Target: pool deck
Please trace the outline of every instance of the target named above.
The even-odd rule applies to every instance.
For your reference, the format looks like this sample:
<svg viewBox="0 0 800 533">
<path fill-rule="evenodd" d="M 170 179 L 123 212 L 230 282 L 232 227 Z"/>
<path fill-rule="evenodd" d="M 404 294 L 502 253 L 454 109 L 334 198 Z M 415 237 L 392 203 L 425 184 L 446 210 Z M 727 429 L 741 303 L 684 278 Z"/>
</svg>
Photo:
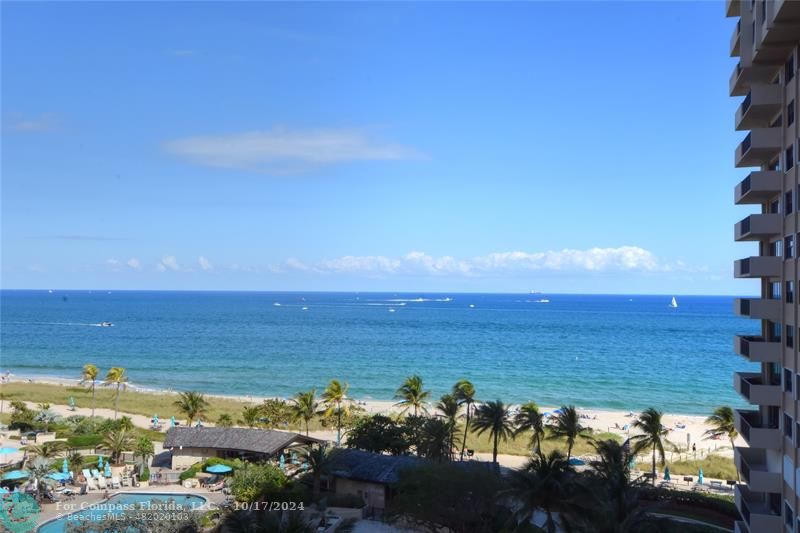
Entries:
<svg viewBox="0 0 800 533">
<path fill-rule="evenodd" d="M 42 504 L 42 510 L 37 527 L 52 519 L 64 516 L 105 500 L 104 491 L 92 491 L 82 496 L 77 496 L 73 499 L 60 502 Z M 161 485 L 145 487 L 126 487 L 107 492 L 109 497 L 119 494 L 130 493 L 177 494 L 189 494 L 205 497 L 211 506 L 218 506 L 225 501 L 226 496 L 219 492 L 210 492 L 204 489 L 188 489 L 180 485 Z"/>
</svg>

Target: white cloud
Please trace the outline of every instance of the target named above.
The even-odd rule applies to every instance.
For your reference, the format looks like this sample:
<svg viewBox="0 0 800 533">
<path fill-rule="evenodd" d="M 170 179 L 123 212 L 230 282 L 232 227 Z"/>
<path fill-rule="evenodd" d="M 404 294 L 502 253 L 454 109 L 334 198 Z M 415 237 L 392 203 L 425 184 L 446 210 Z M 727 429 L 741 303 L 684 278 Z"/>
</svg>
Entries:
<svg viewBox="0 0 800 533">
<path fill-rule="evenodd" d="M 49 132 L 56 131 L 59 127 L 60 122 L 57 117 L 51 114 L 42 114 L 34 117 L 16 117 L 10 124 L 10 129 L 14 131 L 31 133 L 40 132 Z"/>
<path fill-rule="evenodd" d="M 199 263 L 201 269 L 205 271 L 213 270 L 213 266 L 208 259 L 203 256 L 199 256 L 198 259 L 198 265 Z"/>
<path fill-rule="evenodd" d="M 129 268 L 136 270 L 140 270 L 141 268 L 141 262 L 136 258 L 130 258 L 126 263 Z"/>
<path fill-rule="evenodd" d="M 247 169 L 275 173 L 287 173 L 300 172 L 321 166 L 356 161 L 401 160 L 419 157 L 418 153 L 412 149 L 401 145 L 380 142 L 369 138 L 362 129 L 323 129 L 293 130 L 282 128 L 274 128 L 266 131 L 255 131 L 229 135 L 189 137 L 171 140 L 164 143 L 164 149 L 171 154 L 184 158 L 194 163 L 213 167 Z"/>
<path fill-rule="evenodd" d="M 533 252 L 516 251 L 492 253 L 467 259 L 460 259 L 449 256 L 435 257 L 416 250 L 397 258 L 382 256 L 345 256 L 309 264 L 294 258 L 288 260 L 281 266 L 286 270 L 323 273 L 356 273 L 389 275 L 394 274 L 458 275 L 465 276 L 511 275 L 515 273 L 555 271 L 581 273 L 620 272 L 655 272 L 690 271 L 683 262 L 667 263 L 659 260 L 652 252 L 637 246 L 622 246 L 614 248 L 568 249 Z"/>
<path fill-rule="evenodd" d="M 106 260 L 106 265 L 110 268 L 115 271 L 118 271 L 121 267 L 122 263 L 118 259 L 112 258 L 110 258 Z"/>
<path fill-rule="evenodd" d="M 157 265 L 156 268 L 159 272 L 172 271 L 179 271 L 180 267 L 175 256 L 164 256 L 161 260 Z"/>
</svg>

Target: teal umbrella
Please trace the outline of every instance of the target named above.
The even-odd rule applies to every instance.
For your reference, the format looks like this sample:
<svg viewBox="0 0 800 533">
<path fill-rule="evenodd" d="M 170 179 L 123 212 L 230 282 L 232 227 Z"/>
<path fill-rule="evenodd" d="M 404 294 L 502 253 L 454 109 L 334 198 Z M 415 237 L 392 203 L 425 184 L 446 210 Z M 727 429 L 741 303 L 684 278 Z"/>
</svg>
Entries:
<svg viewBox="0 0 800 533">
<path fill-rule="evenodd" d="M 27 478 L 29 474 L 25 471 L 19 470 L 15 470 L 4 473 L 2 477 L 3 480 L 17 480 Z"/>
<path fill-rule="evenodd" d="M 669 467 L 667 466 L 664 471 L 664 479 L 665 481 L 669 481 L 671 480 L 670 471 Z"/>
<path fill-rule="evenodd" d="M 171 427 L 175 427 L 176 425 L 176 421 L 174 416 L 172 416 L 171 419 Z"/>
<path fill-rule="evenodd" d="M 74 397 L 70 396 L 69 400 L 69 404 L 70 410 L 75 410 L 75 402 Z"/>
<path fill-rule="evenodd" d="M 207 472 L 217 474 L 221 474 L 228 473 L 232 471 L 232 467 L 222 464 L 216 464 L 209 466 L 206 470 Z"/>
<path fill-rule="evenodd" d="M 69 480 L 71 476 L 67 473 L 60 472 L 56 472 L 48 475 L 49 478 L 60 482 Z"/>
<path fill-rule="evenodd" d="M 104 476 L 107 477 L 107 478 L 112 476 L 110 465 L 108 462 L 106 462 L 105 467 Z"/>
<path fill-rule="evenodd" d="M 0 447 L 0 455 L 10 454 L 19 451 L 17 448 L 9 447 Z"/>
<path fill-rule="evenodd" d="M 69 467 L 67 458 L 64 458 L 62 465 L 62 472 L 66 474 L 70 473 L 69 472 Z"/>
<path fill-rule="evenodd" d="M 159 423 L 159 419 L 157 414 L 154 414 L 152 422 L 153 426 L 153 427 L 157 427 Z"/>
<path fill-rule="evenodd" d="M 285 457 L 283 453 L 282 452 L 279 458 L 279 466 L 281 470 L 285 470 Z"/>
<path fill-rule="evenodd" d="M 628 466 L 629 470 L 634 470 L 636 467 L 635 456 L 631 456 L 629 461 Z"/>
<path fill-rule="evenodd" d="M 699 468 L 698 477 L 698 484 L 703 485 L 704 480 L 704 476 L 703 472 L 702 467 Z"/>
<path fill-rule="evenodd" d="M 104 468 L 103 467 L 104 463 L 103 462 L 103 457 L 102 455 L 98 455 L 98 469 Z"/>
</svg>

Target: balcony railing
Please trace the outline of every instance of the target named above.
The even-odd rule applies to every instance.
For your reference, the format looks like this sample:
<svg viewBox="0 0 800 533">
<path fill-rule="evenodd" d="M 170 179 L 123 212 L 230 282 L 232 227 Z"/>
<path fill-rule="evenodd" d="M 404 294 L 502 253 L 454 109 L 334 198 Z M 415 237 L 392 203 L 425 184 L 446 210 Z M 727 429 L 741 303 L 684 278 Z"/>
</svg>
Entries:
<svg viewBox="0 0 800 533">
<path fill-rule="evenodd" d="M 741 299 L 739 302 L 739 311 L 741 315 L 749 316 L 750 314 L 750 306 L 751 300 L 749 299 Z"/>
<path fill-rule="evenodd" d="M 742 113 L 746 113 L 749 109 L 752 101 L 752 91 L 750 91 L 746 96 L 742 102 L 741 107 Z"/>
<path fill-rule="evenodd" d="M 740 144 L 740 153 L 744 154 L 745 153 L 750 149 L 751 145 L 751 133 L 748 133 L 741 143 Z"/>
<path fill-rule="evenodd" d="M 740 260 L 739 261 L 739 271 L 742 275 L 746 275 L 750 273 L 750 258 L 745 258 Z"/>
<path fill-rule="evenodd" d="M 741 230 L 741 234 L 745 234 L 750 232 L 751 226 L 751 219 L 749 216 L 741 220 L 740 224 Z"/>
<path fill-rule="evenodd" d="M 749 174 L 741 183 L 741 194 L 744 194 L 748 193 L 751 189 L 751 177 Z"/>
</svg>

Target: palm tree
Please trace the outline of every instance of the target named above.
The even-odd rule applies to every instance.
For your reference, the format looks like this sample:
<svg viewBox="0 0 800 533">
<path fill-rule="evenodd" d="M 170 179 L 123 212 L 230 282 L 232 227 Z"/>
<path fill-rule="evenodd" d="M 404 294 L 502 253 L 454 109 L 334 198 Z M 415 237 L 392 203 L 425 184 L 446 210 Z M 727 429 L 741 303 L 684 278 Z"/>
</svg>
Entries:
<svg viewBox="0 0 800 533">
<path fill-rule="evenodd" d="M 497 465 L 498 446 L 499 440 L 507 441 L 509 437 L 513 437 L 513 427 L 508 406 L 499 400 L 485 402 L 477 408 L 474 421 L 474 427 L 477 431 L 477 435 L 481 435 L 487 431 L 493 440 L 493 462 Z"/>
<path fill-rule="evenodd" d="M 146 437 L 142 436 L 136 442 L 134 449 L 134 457 L 141 457 L 142 461 L 142 472 L 147 467 L 148 459 L 153 456 L 155 452 L 153 442 Z"/>
<path fill-rule="evenodd" d="M 448 449 L 447 456 L 448 460 L 453 460 L 453 449 L 455 445 L 455 434 L 457 427 L 457 419 L 459 415 L 460 405 L 455 396 L 451 394 L 444 394 L 436 405 L 436 409 L 441 413 L 447 424 L 449 433 L 448 440 Z"/>
<path fill-rule="evenodd" d="M 95 391 L 97 379 L 99 374 L 99 370 L 97 366 L 93 364 L 84 364 L 82 372 L 82 378 L 80 384 L 89 383 L 89 388 L 92 393 L 92 412 L 91 416 L 95 417 Z"/>
<path fill-rule="evenodd" d="M 126 430 L 122 429 L 106 433 L 103 440 L 103 447 L 110 451 L 110 459 L 112 463 L 116 465 L 120 463 L 120 459 L 123 452 L 131 450 L 134 446 L 133 435 Z"/>
<path fill-rule="evenodd" d="M 105 379 L 104 385 L 109 386 L 116 386 L 116 391 L 114 405 L 114 419 L 117 419 L 118 409 L 118 403 L 121 391 L 125 388 L 128 378 L 123 367 L 112 367 L 108 372 Z"/>
<path fill-rule="evenodd" d="M 66 441 L 50 441 L 39 444 L 32 445 L 27 448 L 28 452 L 35 454 L 37 457 L 41 457 L 45 459 L 50 459 L 58 457 L 67 447 Z"/>
<path fill-rule="evenodd" d="M 28 476 L 29 481 L 35 481 L 34 485 L 37 489 L 35 496 L 37 501 L 41 501 L 49 489 L 49 474 L 51 474 L 53 470 L 48 460 L 41 456 L 33 459 L 27 466 Z"/>
<path fill-rule="evenodd" d="M 256 427 L 260 424 L 260 420 L 264 411 L 260 405 L 254 406 L 244 406 L 242 412 L 242 416 L 241 423 L 250 428 Z"/>
<path fill-rule="evenodd" d="M 130 416 L 121 416 L 118 420 L 116 426 L 119 430 L 120 429 L 128 431 L 133 431 L 134 428 L 134 424 Z"/>
<path fill-rule="evenodd" d="M 228 413 L 224 413 L 219 416 L 215 426 L 222 427 L 231 427 L 235 424 L 232 418 Z"/>
<path fill-rule="evenodd" d="M 659 464 L 664 465 L 665 461 L 664 443 L 667 442 L 666 437 L 668 433 L 668 429 L 663 425 L 662 420 L 663 413 L 652 407 L 644 410 L 632 424 L 633 427 L 641 431 L 641 433 L 630 438 L 634 444 L 634 454 L 638 454 L 641 450 L 652 448 L 652 481 L 655 485 L 656 477 L 656 453 L 658 453 L 660 459 Z"/>
<path fill-rule="evenodd" d="M 641 485 L 641 481 L 630 479 L 630 467 L 633 456 L 628 446 L 613 440 L 602 440 L 591 442 L 598 457 L 589 463 L 592 468 L 591 475 L 600 481 L 604 489 L 603 494 L 597 494 L 597 499 L 604 503 L 609 509 L 609 523 L 620 525 L 640 520 L 642 512 L 636 510 L 639 506 L 638 489 Z"/>
<path fill-rule="evenodd" d="M 319 403 L 316 398 L 316 388 L 306 392 L 298 392 L 296 396 L 291 401 L 293 402 L 291 409 L 295 420 L 303 420 L 305 424 L 306 437 L 309 433 L 309 423 L 313 418 L 319 414 Z"/>
<path fill-rule="evenodd" d="M 734 442 L 738 435 L 735 425 L 735 420 L 734 413 L 731 407 L 727 406 L 721 406 L 716 408 L 710 416 L 706 418 L 705 422 L 713 427 L 706 431 L 705 435 L 716 438 L 724 436 L 728 438 L 732 448 L 734 448 Z"/>
<path fill-rule="evenodd" d="M 511 506 L 513 510 L 513 519 L 518 526 L 527 530 L 535 513 L 543 509 L 546 515 L 545 528 L 548 533 L 555 533 L 557 529 L 553 513 L 568 509 L 570 503 L 569 497 L 574 479 L 574 473 L 567 458 L 558 450 L 553 450 L 547 455 L 535 453 L 521 470 L 511 470 L 510 481 L 511 488 L 503 493 L 511 498 Z"/>
<path fill-rule="evenodd" d="M 67 457 L 68 462 L 68 466 L 73 474 L 73 479 L 77 480 L 84 463 L 84 457 L 77 450 L 73 450 Z"/>
<path fill-rule="evenodd" d="M 469 380 L 461 379 L 453 386 L 452 394 L 458 401 L 461 404 L 466 406 L 464 435 L 460 455 L 460 460 L 463 461 L 467 442 L 467 437 L 470 425 L 471 408 L 473 403 L 475 402 L 475 389 L 473 385 Z"/>
<path fill-rule="evenodd" d="M 422 377 L 416 374 L 406 378 L 400 388 L 396 391 L 395 398 L 401 400 L 394 405 L 403 406 L 402 411 L 403 413 L 407 412 L 409 408 L 413 408 L 414 416 L 417 416 L 419 411 L 427 414 L 426 400 L 430 397 L 430 392 L 424 390 Z"/>
<path fill-rule="evenodd" d="M 576 440 L 586 429 L 580 424 L 577 410 L 573 404 L 568 406 L 562 406 L 556 417 L 555 422 L 551 427 L 552 434 L 552 438 L 566 438 L 567 448 L 567 462 L 571 457 L 571 452 Z"/>
<path fill-rule="evenodd" d="M 514 418 L 514 423 L 516 427 L 515 436 L 528 431 L 532 432 L 531 437 L 531 446 L 533 454 L 538 452 L 545 434 L 544 423 L 544 418 L 535 402 L 531 401 L 522 405 L 519 411 Z"/>
<path fill-rule="evenodd" d="M 302 455 L 311 470 L 312 476 L 312 497 L 313 501 L 318 501 L 320 494 L 320 487 L 321 475 L 330 467 L 334 453 L 325 445 L 318 445 L 310 448 Z"/>
<path fill-rule="evenodd" d="M 323 393 L 322 398 L 325 405 L 326 405 L 325 416 L 336 416 L 337 439 L 336 443 L 337 447 L 341 442 L 342 416 L 349 414 L 349 406 L 352 401 L 347 396 L 349 389 L 349 384 L 341 382 L 333 378 Z"/>
<path fill-rule="evenodd" d="M 196 391 L 180 392 L 178 399 L 172 404 L 187 418 L 187 426 L 191 426 L 194 421 L 205 416 L 210 403 L 205 398 L 203 394 Z"/>
</svg>

